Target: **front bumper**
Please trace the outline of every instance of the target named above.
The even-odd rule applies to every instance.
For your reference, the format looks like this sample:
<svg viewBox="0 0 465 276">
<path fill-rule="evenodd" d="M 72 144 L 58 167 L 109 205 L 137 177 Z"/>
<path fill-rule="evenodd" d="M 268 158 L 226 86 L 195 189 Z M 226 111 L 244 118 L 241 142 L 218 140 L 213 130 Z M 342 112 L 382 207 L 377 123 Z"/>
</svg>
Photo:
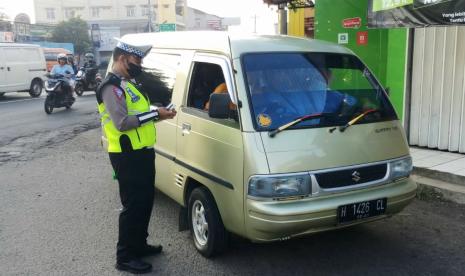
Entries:
<svg viewBox="0 0 465 276">
<path fill-rule="evenodd" d="M 406 178 L 395 182 L 379 186 L 344 193 L 340 193 L 298 200 L 278 201 L 259 201 L 247 198 L 246 207 L 246 218 L 247 238 L 257 242 L 263 242 L 279 240 L 285 240 L 297 236 L 345 227 L 365 222 L 377 220 L 391 216 L 399 212 L 411 202 L 415 198 L 416 194 L 417 184 L 409 178 Z M 387 198 L 387 207 L 385 215 L 355 221 L 349 224 L 338 225 L 337 220 L 337 210 L 338 206 L 359 202 L 372 200 L 380 198 Z"/>
</svg>

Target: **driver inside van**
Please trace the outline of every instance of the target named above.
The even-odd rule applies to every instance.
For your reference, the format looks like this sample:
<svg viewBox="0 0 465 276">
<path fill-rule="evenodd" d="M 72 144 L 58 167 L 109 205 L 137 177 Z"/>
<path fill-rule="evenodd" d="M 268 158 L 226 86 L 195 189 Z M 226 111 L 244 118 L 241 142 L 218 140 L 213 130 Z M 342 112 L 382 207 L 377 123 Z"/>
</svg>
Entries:
<svg viewBox="0 0 465 276">
<path fill-rule="evenodd" d="M 227 87 L 225 82 L 223 82 L 216 86 L 216 87 L 212 93 L 212 94 L 217 93 L 228 93 Z M 229 109 L 232 110 L 236 110 L 237 107 L 231 100 L 229 104 Z M 204 110 L 208 111 L 210 106 L 210 101 L 208 100 L 205 105 Z"/>
</svg>

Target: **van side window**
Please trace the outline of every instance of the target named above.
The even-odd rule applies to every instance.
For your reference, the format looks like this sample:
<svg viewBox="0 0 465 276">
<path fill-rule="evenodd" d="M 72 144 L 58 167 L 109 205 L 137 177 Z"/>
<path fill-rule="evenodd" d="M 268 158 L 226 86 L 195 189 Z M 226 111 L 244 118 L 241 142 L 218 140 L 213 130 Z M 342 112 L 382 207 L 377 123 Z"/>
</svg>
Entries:
<svg viewBox="0 0 465 276">
<path fill-rule="evenodd" d="M 177 70 L 181 59 L 180 55 L 150 52 L 151 53 L 144 58 L 142 63 L 143 71 L 141 75 L 136 78 L 137 83 L 141 84 L 140 89 L 147 94 L 152 104 L 160 106 L 167 106 L 171 101 L 173 91 L 176 79 Z"/>
<path fill-rule="evenodd" d="M 226 93 L 228 92 L 226 87 L 224 75 L 220 66 L 216 64 L 210 63 L 199 62 L 195 62 L 194 64 L 189 91 L 187 103 L 187 106 L 206 111 L 208 111 L 210 94 L 215 93 Z"/>
</svg>

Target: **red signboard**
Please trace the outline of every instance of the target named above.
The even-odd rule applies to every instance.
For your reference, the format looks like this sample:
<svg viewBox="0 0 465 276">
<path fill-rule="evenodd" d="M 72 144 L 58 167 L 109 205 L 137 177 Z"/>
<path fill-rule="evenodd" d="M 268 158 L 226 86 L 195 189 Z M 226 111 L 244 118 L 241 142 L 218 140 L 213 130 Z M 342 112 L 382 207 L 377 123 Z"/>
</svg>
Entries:
<svg viewBox="0 0 465 276">
<path fill-rule="evenodd" d="M 361 18 L 359 17 L 355 17 L 357 18 L 348 18 L 343 20 L 342 23 L 343 27 L 346 28 L 352 28 L 357 29 L 361 27 Z"/>
<path fill-rule="evenodd" d="M 367 45 L 368 43 L 368 32 L 366 31 L 360 31 L 362 32 L 357 32 L 357 45 Z"/>
</svg>

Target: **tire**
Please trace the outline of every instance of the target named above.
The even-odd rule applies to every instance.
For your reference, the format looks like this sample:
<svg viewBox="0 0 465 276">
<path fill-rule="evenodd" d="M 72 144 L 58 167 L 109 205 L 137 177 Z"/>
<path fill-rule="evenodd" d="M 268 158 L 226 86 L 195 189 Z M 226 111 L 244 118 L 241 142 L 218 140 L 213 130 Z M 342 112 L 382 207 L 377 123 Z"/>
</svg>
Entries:
<svg viewBox="0 0 465 276">
<path fill-rule="evenodd" d="M 44 105 L 44 109 L 47 114 L 51 114 L 53 111 L 53 107 L 54 109 L 52 102 L 51 104 L 51 100 L 48 96 L 45 100 Z"/>
<path fill-rule="evenodd" d="M 35 98 L 40 96 L 42 92 L 43 85 L 42 81 L 38 79 L 34 79 L 31 84 L 30 88 L 29 93 L 31 97 Z"/>
<path fill-rule="evenodd" d="M 199 253 L 208 258 L 225 251 L 227 247 L 229 239 L 228 234 L 222 222 L 220 215 L 213 197 L 206 187 L 198 187 L 192 191 L 189 197 L 188 208 L 188 218 L 189 226 L 194 243 L 194 245 L 199 252 Z"/>
<path fill-rule="evenodd" d="M 82 96 L 84 92 L 84 90 L 82 84 L 79 82 L 77 82 L 75 86 L 74 90 L 77 96 Z"/>
</svg>

